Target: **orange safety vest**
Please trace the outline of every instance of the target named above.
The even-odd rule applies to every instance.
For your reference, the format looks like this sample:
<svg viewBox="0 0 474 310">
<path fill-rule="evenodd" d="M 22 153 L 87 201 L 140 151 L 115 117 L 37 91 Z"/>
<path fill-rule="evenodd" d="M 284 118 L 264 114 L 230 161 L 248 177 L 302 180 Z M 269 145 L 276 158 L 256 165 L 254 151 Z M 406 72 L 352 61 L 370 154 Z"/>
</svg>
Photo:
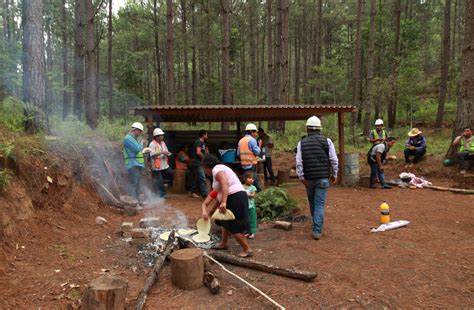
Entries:
<svg viewBox="0 0 474 310">
<path fill-rule="evenodd" d="M 152 168 L 157 168 L 155 169 L 161 170 L 165 167 L 167 168 L 169 167 L 168 158 L 166 155 L 163 159 L 161 155 L 157 155 L 155 156 L 154 157 L 154 162 L 152 158 Z M 155 147 L 158 151 L 157 153 L 162 153 L 166 151 L 168 151 L 168 149 L 165 143 L 164 142 L 160 143 L 154 140 L 150 143 L 150 145 L 153 143 Z"/>
<path fill-rule="evenodd" d="M 241 163 L 242 166 L 249 165 L 256 165 L 257 163 L 257 156 L 253 154 L 252 150 L 249 147 L 249 142 L 252 137 L 250 136 L 244 136 L 239 142 L 238 144 Z"/>
<path fill-rule="evenodd" d="M 190 158 L 184 151 L 180 151 L 176 156 L 176 170 L 187 170 L 189 165 L 188 163 L 189 163 Z M 179 159 L 180 155 L 182 155 L 185 157 L 185 161 L 180 161 Z"/>
</svg>

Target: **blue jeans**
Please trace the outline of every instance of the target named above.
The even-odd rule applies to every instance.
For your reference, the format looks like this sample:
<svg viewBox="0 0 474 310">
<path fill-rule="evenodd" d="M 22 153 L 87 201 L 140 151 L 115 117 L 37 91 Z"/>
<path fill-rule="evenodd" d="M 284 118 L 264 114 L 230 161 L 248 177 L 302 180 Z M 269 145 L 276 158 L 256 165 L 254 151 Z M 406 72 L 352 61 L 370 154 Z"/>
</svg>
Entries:
<svg viewBox="0 0 474 310">
<path fill-rule="evenodd" d="M 207 183 L 205 173 L 203 167 L 200 165 L 194 165 L 193 168 L 193 175 L 194 179 L 193 184 L 191 190 L 192 192 L 197 193 L 203 198 L 207 197 L 208 193 L 207 188 Z"/>
<path fill-rule="evenodd" d="M 324 211 L 326 200 L 327 195 L 327 191 L 329 187 L 329 178 L 323 178 L 315 180 L 307 180 L 308 185 L 306 189 L 312 218 L 313 222 L 312 229 L 313 233 L 322 233 L 324 221 Z"/>
<path fill-rule="evenodd" d="M 139 199 L 139 190 L 141 175 L 141 173 L 143 169 L 142 167 L 135 166 L 128 169 L 129 179 L 128 190 L 128 195 L 137 199 Z"/>
<path fill-rule="evenodd" d="M 253 184 L 256 188 L 257 192 L 258 192 L 262 191 L 261 186 L 260 188 L 259 182 L 256 171 L 257 171 L 257 167 L 254 165 L 255 166 L 251 166 L 251 168 L 242 168 L 244 176 L 247 172 L 249 172 L 253 174 L 254 183 Z"/>
<path fill-rule="evenodd" d="M 379 169 L 377 163 L 369 162 L 370 168 L 371 168 L 370 181 L 370 185 L 371 187 L 375 186 L 375 180 L 376 176 L 378 176 L 380 183 L 382 187 L 385 186 L 384 173 L 384 171 Z"/>
<path fill-rule="evenodd" d="M 171 169 L 167 168 L 169 169 L 159 170 L 152 170 L 152 178 L 154 186 L 154 188 L 158 193 L 160 197 L 164 197 L 166 194 L 166 190 L 164 184 L 164 178 L 169 178 L 170 174 L 172 174 Z"/>
<path fill-rule="evenodd" d="M 404 153 L 405 158 L 405 162 L 408 164 L 411 162 L 410 157 L 410 156 L 414 156 L 413 163 L 417 163 L 426 152 L 426 149 L 418 149 L 412 150 L 408 148 L 405 148 Z"/>
</svg>

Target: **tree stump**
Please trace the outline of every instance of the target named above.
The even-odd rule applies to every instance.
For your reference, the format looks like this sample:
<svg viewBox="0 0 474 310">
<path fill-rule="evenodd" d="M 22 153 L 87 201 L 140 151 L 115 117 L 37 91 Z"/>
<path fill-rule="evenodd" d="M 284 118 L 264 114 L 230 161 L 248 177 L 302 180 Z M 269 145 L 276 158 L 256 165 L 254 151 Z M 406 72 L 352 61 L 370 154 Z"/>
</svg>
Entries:
<svg viewBox="0 0 474 310">
<path fill-rule="evenodd" d="M 290 170 L 278 170 L 277 181 L 279 186 L 285 183 L 289 183 L 290 179 Z"/>
<path fill-rule="evenodd" d="M 175 251 L 170 255 L 171 261 L 171 271 L 172 283 L 180 289 L 189 290 L 194 290 L 201 287 L 203 285 L 204 267 L 203 255 L 201 250 L 197 248 L 189 248 Z"/>
<path fill-rule="evenodd" d="M 121 310 L 125 309 L 125 302 L 128 284 L 126 279 L 116 276 L 102 276 L 90 282 L 84 294 L 83 300 L 82 309 L 87 310 Z"/>
<path fill-rule="evenodd" d="M 172 192 L 175 194 L 185 194 L 186 192 L 185 188 L 186 180 L 186 170 L 174 170 L 173 175 L 173 183 Z"/>
</svg>

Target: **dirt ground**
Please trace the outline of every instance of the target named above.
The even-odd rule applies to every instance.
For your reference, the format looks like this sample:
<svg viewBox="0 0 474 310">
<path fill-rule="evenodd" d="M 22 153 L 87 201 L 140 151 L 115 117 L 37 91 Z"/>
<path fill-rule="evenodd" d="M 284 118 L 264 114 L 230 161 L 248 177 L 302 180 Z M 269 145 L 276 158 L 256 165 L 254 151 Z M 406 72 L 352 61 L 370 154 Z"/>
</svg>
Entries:
<svg viewBox="0 0 474 310">
<path fill-rule="evenodd" d="M 317 241 L 311 239 L 309 222 L 295 223 L 292 231 L 275 230 L 268 224 L 260 224 L 256 239 L 250 242 L 255 254 L 254 259 L 316 272 L 318 276 L 314 282 L 308 283 L 232 266 L 227 267 L 237 273 L 289 309 L 339 308 L 474 308 L 474 196 L 435 191 L 402 189 L 374 190 L 336 186 L 329 189 L 323 238 Z M 132 307 L 149 271 L 136 248 L 120 239 L 118 232 L 122 222 L 133 220 L 136 226 L 143 214 L 130 217 L 111 207 L 105 206 L 90 189 L 73 185 L 69 199 L 58 208 L 51 202 L 40 208 L 30 206 L 28 219 L 20 219 L 8 230 L 11 237 L 5 246 L 8 250 L 0 270 L 0 309 L 58 308 L 75 307 L 87 283 L 104 273 L 120 275 L 129 280 L 128 303 Z M 171 285 L 169 266 L 165 266 L 147 300 L 146 309 L 167 308 L 273 308 L 268 301 L 216 267 L 215 271 L 221 279 L 221 294 L 212 296 L 205 287 L 194 291 L 181 291 Z M 166 202 L 168 210 L 179 209 L 186 215 L 191 226 L 200 215 L 200 200 L 173 194 Z M 404 219 L 411 222 L 407 227 L 375 234 L 368 231 L 379 224 L 378 205 L 385 200 L 390 206 L 392 220 Z M 309 214 L 303 186 L 297 182 L 288 186 L 288 191 L 299 200 L 301 214 Z M 11 193 L 0 202 L 26 198 L 20 181 L 14 183 Z M 433 178 L 433 182 L 450 186 L 459 181 L 455 177 L 450 179 Z M 95 224 L 95 216 L 104 216 L 109 223 L 102 226 Z M 388 175 L 394 177 L 399 170 L 400 163 L 393 163 Z M 230 253 L 236 253 L 240 250 L 234 239 L 230 241 Z M 163 221 L 173 221 L 171 214 Z"/>
</svg>

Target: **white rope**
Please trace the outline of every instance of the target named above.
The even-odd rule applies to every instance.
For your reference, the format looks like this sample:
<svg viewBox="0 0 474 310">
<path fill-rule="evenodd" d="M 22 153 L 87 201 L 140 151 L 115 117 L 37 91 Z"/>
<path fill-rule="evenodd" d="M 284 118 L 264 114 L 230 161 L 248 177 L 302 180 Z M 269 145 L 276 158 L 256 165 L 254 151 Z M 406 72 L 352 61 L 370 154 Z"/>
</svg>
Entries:
<svg viewBox="0 0 474 310">
<path fill-rule="evenodd" d="M 280 309 L 285 310 L 285 309 L 286 308 L 279 304 L 259 289 L 257 288 L 241 277 L 227 269 L 225 266 L 210 256 L 206 253 L 204 253 L 204 256 L 208 258 L 217 264 L 225 271 L 243 282 L 268 300 Z"/>
</svg>

